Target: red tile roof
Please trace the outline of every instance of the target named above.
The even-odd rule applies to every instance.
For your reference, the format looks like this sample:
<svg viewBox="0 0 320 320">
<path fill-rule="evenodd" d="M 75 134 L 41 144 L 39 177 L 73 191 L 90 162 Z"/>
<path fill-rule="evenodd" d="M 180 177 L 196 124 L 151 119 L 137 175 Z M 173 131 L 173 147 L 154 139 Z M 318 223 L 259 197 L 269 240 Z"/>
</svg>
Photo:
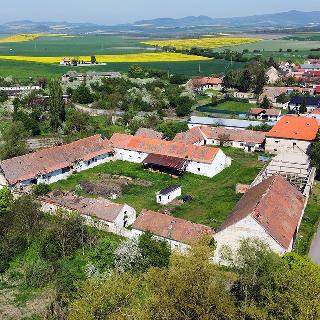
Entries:
<svg viewBox="0 0 320 320">
<path fill-rule="evenodd" d="M 287 249 L 290 245 L 303 214 L 305 198 L 298 190 L 280 176 L 272 176 L 262 182 L 249 190 L 239 201 L 231 214 L 219 229 L 219 231 L 223 230 L 249 216 L 256 220 L 274 240 L 276 240 L 283 248 Z"/>
<path fill-rule="evenodd" d="M 148 138 L 161 139 L 163 138 L 163 134 L 152 129 L 148 128 L 139 128 L 135 135 L 136 136 L 138 136 Z"/>
<path fill-rule="evenodd" d="M 83 215 L 94 217 L 98 218 L 98 219 L 110 222 L 114 222 L 122 211 L 125 205 L 121 204 L 117 204 L 103 198 L 96 198 L 98 199 L 80 197 L 70 193 L 59 195 L 54 196 L 51 192 L 49 195 L 43 198 L 43 201 L 52 204 L 62 207 L 69 210 L 76 211 Z"/>
<path fill-rule="evenodd" d="M 266 135 L 268 137 L 288 139 L 301 140 L 312 141 L 316 139 L 319 127 L 317 120 L 312 118 L 295 116 L 283 116 L 275 125 Z"/>
<path fill-rule="evenodd" d="M 37 176 L 49 173 L 53 171 L 73 165 L 74 161 L 85 160 L 90 160 L 96 156 L 113 152 L 110 142 L 102 139 L 101 135 L 95 135 L 90 137 L 83 139 L 64 145 L 45 149 L 21 156 L 6 160 L 0 162 L 0 165 L 3 172 L 10 185 L 13 185 L 21 181 L 31 179 Z"/>
<path fill-rule="evenodd" d="M 133 224 L 133 228 L 144 232 L 148 231 L 155 235 L 168 239 L 177 241 L 183 243 L 188 244 L 193 242 L 198 241 L 205 236 L 213 236 L 214 230 L 209 227 L 202 225 L 193 223 L 186 220 L 180 218 L 176 218 L 162 213 L 145 210 L 144 209 Z"/>
<path fill-rule="evenodd" d="M 191 82 L 194 87 L 199 87 L 209 85 L 219 85 L 223 83 L 222 79 L 214 77 L 203 77 L 201 78 L 197 78 L 191 79 Z"/>
<path fill-rule="evenodd" d="M 211 127 L 204 126 L 200 127 L 195 127 L 185 132 L 177 134 L 174 141 L 194 144 L 195 143 L 202 141 L 206 139 L 210 139 L 219 140 L 223 136 L 228 136 L 228 140 L 231 141 L 241 142 L 262 144 L 265 140 L 265 132 L 263 132 L 248 130 L 230 129 L 222 127 Z"/>
<path fill-rule="evenodd" d="M 113 147 L 115 148 L 128 150 L 147 153 L 151 153 L 179 158 L 187 159 L 193 161 L 211 164 L 216 156 L 220 149 L 216 148 L 200 146 L 195 146 L 191 144 L 188 144 L 177 142 L 154 139 L 140 137 L 115 133 L 110 140 Z"/>
</svg>

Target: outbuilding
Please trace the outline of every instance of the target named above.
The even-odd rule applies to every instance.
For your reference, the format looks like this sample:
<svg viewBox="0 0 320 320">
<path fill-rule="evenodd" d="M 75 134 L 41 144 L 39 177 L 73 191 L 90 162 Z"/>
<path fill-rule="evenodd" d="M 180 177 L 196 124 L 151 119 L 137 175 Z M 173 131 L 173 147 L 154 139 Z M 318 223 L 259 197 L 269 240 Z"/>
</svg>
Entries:
<svg viewBox="0 0 320 320">
<path fill-rule="evenodd" d="M 142 210 L 141 214 L 137 218 L 132 227 L 132 233 L 133 237 L 138 237 L 145 232 L 151 232 L 157 239 L 166 240 L 169 244 L 171 249 L 186 253 L 190 247 L 190 245 L 199 241 L 204 237 L 213 237 L 215 231 L 209 227 L 200 224 L 196 224 L 180 218 L 176 218 L 166 214 L 147 210 Z"/>
<path fill-rule="evenodd" d="M 181 186 L 177 185 L 173 185 L 171 186 L 166 188 L 160 191 L 156 194 L 156 199 L 158 204 L 165 205 L 171 202 L 175 199 L 181 196 L 182 193 Z"/>
</svg>

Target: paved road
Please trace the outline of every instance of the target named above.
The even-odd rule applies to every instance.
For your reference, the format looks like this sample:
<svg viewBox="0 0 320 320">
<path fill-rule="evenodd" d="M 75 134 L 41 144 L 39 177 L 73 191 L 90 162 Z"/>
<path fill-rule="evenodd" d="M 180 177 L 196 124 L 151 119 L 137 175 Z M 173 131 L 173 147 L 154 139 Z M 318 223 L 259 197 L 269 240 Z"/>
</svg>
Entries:
<svg viewBox="0 0 320 320">
<path fill-rule="evenodd" d="M 320 264 L 320 223 L 318 227 L 318 228 L 312 243 L 311 246 L 310 250 L 309 255 L 312 261 L 313 261 L 318 264 Z"/>
</svg>

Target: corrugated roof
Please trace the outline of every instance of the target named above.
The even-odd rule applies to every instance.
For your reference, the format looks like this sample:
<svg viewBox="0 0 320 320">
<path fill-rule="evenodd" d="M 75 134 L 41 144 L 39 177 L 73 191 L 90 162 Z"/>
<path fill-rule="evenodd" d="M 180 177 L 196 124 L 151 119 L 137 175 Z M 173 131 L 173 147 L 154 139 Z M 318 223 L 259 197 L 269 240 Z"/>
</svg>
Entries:
<svg viewBox="0 0 320 320">
<path fill-rule="evenodd" d="M 272 176 L 263 181 L 259 184 L 249 189 L 243 197 L 239 201 L 231 214 L 219 229 L 219 231 L 223 230 L 249 216 L 253 218 L 264 228 L 266 232 L 284 248 L 288 248 L 295 233 L 303 213 L 305 198 L 298 190 L 280 176 Z"/>
<path fill-rule="evenodd" d="M 102 139 L 101 135 L 96 135 L 73 142 L 69 144 L 44 149 L 28 154 L 10 159 L 1 161 L 0 165 L 3 172 L 10 185 L 13 185 L 20 181 L 28 180 L 37 176 L 49 173 L 56 170 L 71 166 L 74 162 L 82 160 L 88 160 L 93 158 L 96 156 L 113 152 L 110 142 Z"/>
<path fill-rule="evenodd" d="M 187 164 L 187 159 L 179 158 L 156 154 L 150 154 L 144 159 L 143 163 L 146 164 L 151 164 L 158 165 L 164 167 L 169 167 L 179 171 L 185 170 L 186 162 Z"/>
<path fill-rule="evenodd" d="M 299 140 L 312 141 L 316 139 L 319 127 L 316 119 L 308 117 L 290 116 L 283 116 L 276 124 L 266 135 L 268 137 Z"/>
<path fill-rule="evenodd" d="M 172 240 L 187 244 L 192 242 L 199 241 L 202 237 L 207 236 L 213 236 L 214 230 L 206 226 L 198 224 L 195 224 L 189 221 L 182 219 L 173 217 L 162 213 L 145 210 L 143 210 L 133 225 L 133 228 L 144 232 L 148 231 L 155 235 Z"/>
</svg>

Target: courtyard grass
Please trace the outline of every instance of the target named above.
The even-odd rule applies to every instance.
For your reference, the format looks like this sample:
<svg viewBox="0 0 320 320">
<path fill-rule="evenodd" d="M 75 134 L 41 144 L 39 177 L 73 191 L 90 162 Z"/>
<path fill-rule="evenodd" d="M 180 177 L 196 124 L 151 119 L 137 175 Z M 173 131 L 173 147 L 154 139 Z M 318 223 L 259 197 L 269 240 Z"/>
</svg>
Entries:
<svg viewBox="0 0 320 320">
<path fill-rule="evenodd" d="M 142 164 L 135 164 L 122 161 L 118 161 L 104 164 L 89 170 L 74 174 L 68 180 L 60 181 L 51 186 L 55 189 L 74 191 L 76 187 L 81 181 L 99 181 L 99 174 L 108 173 L 131 177 L 131 178 L 147 180 L 152 182 L 152 187 L 147 187 L 132 185 L 126 187 L 122 195 L 115 202 L 122 203 L 126 203 L 136 209 L 139 214 L 143 208 L 147 209 L 159 211 L 169 210 L 173 216 L 184 218 L 196 223 L 204 224 L 214 228 L 219 227 L 232 210 L 236 203 L 240 199 L 241 195 L 236 194 L 235 189 L 237 183 L 243 183 L 248 184 L 252 182 L 260 170 L 262 165 L 257 159 L 257 154 L 246 154 L 241 150 L 228 148 L 224 148 L 225 153 L 233 158 L 232 166 L 226 169 L 215 177 L 211 178 L 204 177 L 187 173 L 182 178 L 174 178 L 166 174 L 161 174 L 143 170 Z M 182 186 L 182 194 L 192 196 L 192 200 L 179 206 L 172 206 L 164 207 L 157 204 L 155 200 L 155 194 L 160 190 L 173 184 L 178 184 Z"/>
</svg>

